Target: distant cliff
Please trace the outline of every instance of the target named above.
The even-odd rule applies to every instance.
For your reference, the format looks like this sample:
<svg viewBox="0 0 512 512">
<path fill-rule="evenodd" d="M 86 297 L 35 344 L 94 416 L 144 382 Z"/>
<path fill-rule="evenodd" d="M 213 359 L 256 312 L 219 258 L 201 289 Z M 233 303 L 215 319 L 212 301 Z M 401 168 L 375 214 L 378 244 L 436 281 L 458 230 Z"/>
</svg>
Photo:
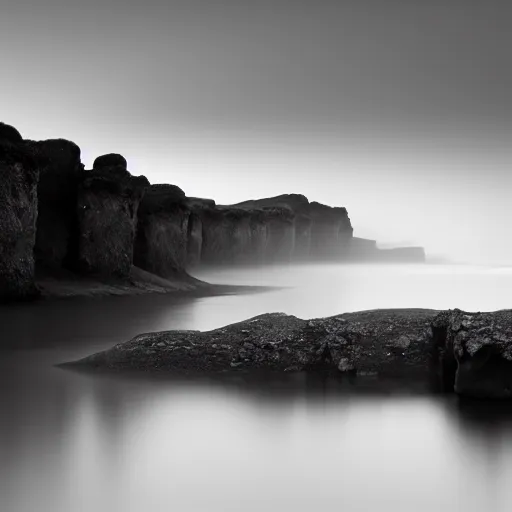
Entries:
<svg viewBox="0 0 512 512">
<path fill-rule="evenodd" d="M 134 276 L 134 266 L 146 272 L 136 275 L 153 276 L 194 286 L 199 283 L 187 274 L 187 270 L 202 265 L 257 265 L 292 262 L 365 260 L 375 257 L 375 251 L 353 237 L 353 229 L 346 209 L 311 202 L 303 195 L 293 194 L 248 201 L 232 205 L 218 205 L 211 199 L 193 198 L 174 185 L 151 185 L 144 176 L 132 176 L 123 155 L 109 154 L 97 157 L 91 170 L 84 169 L 76 143 L 62 139 L 39 141 L 24 140 L 15 128 L 0 122 L 0 300 L 22 299 L 38 296 L 37 282 L 43 275 L 59 279 L 61 275 L 93 278 L 105 283 L 113 280 L 130 282 Z M 392 251 L 378 251 L 380 260 L 399 261 L 410 260 L 421 261 L 424 256 L 422 248 L 406 248 Z"/>
<path fill-rule="evenodd" d="M 378 248 L 376 240 L 353 237 L 351 241 L 349 255 L 349 261 L 364 262 L 393 263 L 424 263 L 426 259 L 425 250 L 421 247 L 401 247 L 384 249 Z"/>
</svg>

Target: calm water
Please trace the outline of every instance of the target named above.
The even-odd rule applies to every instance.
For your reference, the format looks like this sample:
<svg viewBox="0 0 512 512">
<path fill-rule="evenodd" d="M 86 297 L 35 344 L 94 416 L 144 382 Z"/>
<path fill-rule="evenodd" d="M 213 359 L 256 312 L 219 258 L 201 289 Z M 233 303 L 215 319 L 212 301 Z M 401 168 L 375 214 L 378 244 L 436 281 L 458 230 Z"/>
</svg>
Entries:
<svg viewBox="0 0 512 512">
<path fill-rule="evenodd" d="M 2 308 L 0 312 L 1 337 L 0 366 L 0 512 L 151 512 L 352 511 L 509 511 L 512 506 L 512 406 L 462 406 L 457 400 L 423 396 L 341 395 L 333 385 L 315 386 L 301 379 L 286 388 L 204 385 L 156 379 L 87 375 L 54 368 L 54 364 L 86 355 L 145 331 L 179 328 L 209 329 L 269 311 L 283 311 L 306 318 L 380 307 L 421 307 L 490 310 L 512 307 L 512 270 L 462 267 L 362 267 L 316 266 L 202 274 L 210 281 L 237 284 L 281 285 L 285 288 L 265 293 L 180 300 L 166 296 L 61 301 Z"/>
</svg>

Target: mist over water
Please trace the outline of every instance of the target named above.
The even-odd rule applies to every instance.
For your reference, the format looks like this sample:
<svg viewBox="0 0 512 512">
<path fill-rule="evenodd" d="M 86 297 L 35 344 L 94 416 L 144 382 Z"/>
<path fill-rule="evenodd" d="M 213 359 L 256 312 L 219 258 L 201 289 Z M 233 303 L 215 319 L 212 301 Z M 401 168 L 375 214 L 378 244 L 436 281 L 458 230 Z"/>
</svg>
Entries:
<svg viewBox="0 0 512 512">
<path fill-rule="evenodd" d="M 454 307 L 483 311 L 506 307 L 512 283 L 512 268 L 412 265 L 362 266 L 319 265 L 207 271 L 197 275 L 211 282 L 279 286 L 275 290 L 252 294 L 187 299 L 167 295 L 60 301 L 8 306 L 1 309 L 0 398 L 4 408 L 0 420 L 0 510 L 8 512 L 79 512 L 92 510 L 110 512 L 165 512 L 307 511 L 337 508 L 347 511 L 387 510 L 400 511 L 507 511 L 512 497 L 509 481 L 512 474 L 512 410 L 507 405 L 465 406 L 453 398 L 418 395 L 341 394 L 333 382 L 314 383 L 300 376 L 287 384 L 260 383 L 260 385 L 196 383 L 163 379 L 83 374 L 55 368 L 54 364 L 81 357 L 148 331 L 171 329 L 211 329 L 269 311 L 282 311 L 306 318 L 381 307 Z"/>
</svg>

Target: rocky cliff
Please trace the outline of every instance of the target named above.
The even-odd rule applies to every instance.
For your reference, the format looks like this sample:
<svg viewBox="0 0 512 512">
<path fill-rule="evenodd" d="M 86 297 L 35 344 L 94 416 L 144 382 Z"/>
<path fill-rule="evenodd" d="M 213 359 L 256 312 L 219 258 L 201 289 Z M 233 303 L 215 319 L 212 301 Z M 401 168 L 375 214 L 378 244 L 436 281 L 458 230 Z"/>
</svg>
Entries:
<svg viewBox="0 0 512 512">
<path fill-rule="evenodd" d="M 136 239 L 135 243 L 134 262 L 137 266 L 162 277 L 171 277 L 183 271 L 187 266 L 190 209 L 187 204 L 185 193 L 178 187 L 171 185 L 152 185 L 147 189 L 139 207 Z"/>
<path fill-rule="evenodd" d="M 77 193 L 78 229 L 78 267 L 82 273 L 117 278 L 127 278 L 130 274 L 133 258 L 138 205 L 149 183 L 145 177 L 133 177 L 126 168 L 126 160 L 120 155 L 111 154 L 100 157 L 95 160 L 92 171 L 84 171 Z"/>
<path fill-rule="evenodd" d="M 0 296 L 6 299 L 36 295 L 35 279 L 50 276 L 57 278 L 62 275 L 93 276 L 104 281 L 131 279 L 134 265 L 161 278 L 188 279 L 186 270 L 201 265 L 253 265 L 326 260 L 347 262 L 353 237 L 351 224 L 346 208 L 336 208 L 310 201 L 303 195 L 291 194 L 227 205 L 217 205 L 213 200 L 187 197 L 183 191 L 174 185 L 150 185 L 147 178 L 131 176 L 125 157 L 114 153 L 100 156 L 94 162 L 92 170 L 84 170 L 79 147 L 73 142 L 62 139 L 39 141 L 24 140 L 16 128 L 0 123 L 0 162 L 2 176 L 0 198 Z M 387 259 L 420 257 L 421 248 L 387 252 Z"/>
<path fill-rule="evenodd" d="M 267 232 L 267 237 L 271 240 L 266 258 L 267 262 L 290 261 L 341 260 L 346 257 L 353 231 L 346 208 L 334 208 L 315 202 L 310 202 L 304 195 L 296 194 L 288 194 L 265 199 L 246 201 L 232 206 L 249 210 L 254 209 L 260 209 L 267 213 L 269 220 Z"/>
<path fill-rule="evenodd" d="M 39 170 L 36 162 L 17 130 L 0 122 L 0 301 L 5 301 L 30 298 L 36 295 L 34 250 L 36 241 L 36 225 L 38 205 L 37 194 L 37 184 L 39 176 Z"/>
<path fill-rule="evenodd" d="M 78 186 L 82 175 L 83 167 L 80 149 L 75 143 L 61 139 L 56 140 L 32 141 L 28 143 L 37 161 L 39 172 L 39 179 L 37 191 L 38 203 L 37 229 L 35 250 L 36 266 L 39 272 L 53 271 L 65 267 L 72 267 L 76 259 L 78 247 L 78 231 L 77 198 Z"/>
<path fill-rule="evenodd" d="M 386 249 L 378 248 L 376 240 L 371 240 L 357 237 L 353 237 L 350 243 L 350 247 L 348 253 L 348 257 L 349 261 L 358 262 L 387 263 L 424 263 L 426 259 L 425 250 L 421 247 L 401 247 Z"/>
</svg>

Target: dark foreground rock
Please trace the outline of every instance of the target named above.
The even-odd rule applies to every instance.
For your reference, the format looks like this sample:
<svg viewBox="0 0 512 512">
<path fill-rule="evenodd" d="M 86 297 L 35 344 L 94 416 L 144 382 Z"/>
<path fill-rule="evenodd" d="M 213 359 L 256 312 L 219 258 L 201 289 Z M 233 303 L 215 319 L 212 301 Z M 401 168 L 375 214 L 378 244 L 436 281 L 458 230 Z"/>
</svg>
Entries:
<svg viewBox="0 0 512 512">
<path fill-rule="evenodd" d="M 248 320 L 208 332 L 190 331 L 171 331 L 142 334 L 129 341 L 71 364 L 113 370 L 165 371 L 175 374 L 221 374 L 265 372 L 306 372 L 344 377 L 354 382 L 372 379 L 398 379 L 404 389 L 422 382 L 425 388 L 454 392 L 463 396 L 479 398 L 508 398 L 512 396 L 512 311 L 501 311 L 493 313 L 467 313 L 459 310 L 441 311 L 413 309 L 409 310 L 379 310 L 344 314 L 328 318 L 305 320 L 280 313 L 262 315 Z"/>
</svg>

